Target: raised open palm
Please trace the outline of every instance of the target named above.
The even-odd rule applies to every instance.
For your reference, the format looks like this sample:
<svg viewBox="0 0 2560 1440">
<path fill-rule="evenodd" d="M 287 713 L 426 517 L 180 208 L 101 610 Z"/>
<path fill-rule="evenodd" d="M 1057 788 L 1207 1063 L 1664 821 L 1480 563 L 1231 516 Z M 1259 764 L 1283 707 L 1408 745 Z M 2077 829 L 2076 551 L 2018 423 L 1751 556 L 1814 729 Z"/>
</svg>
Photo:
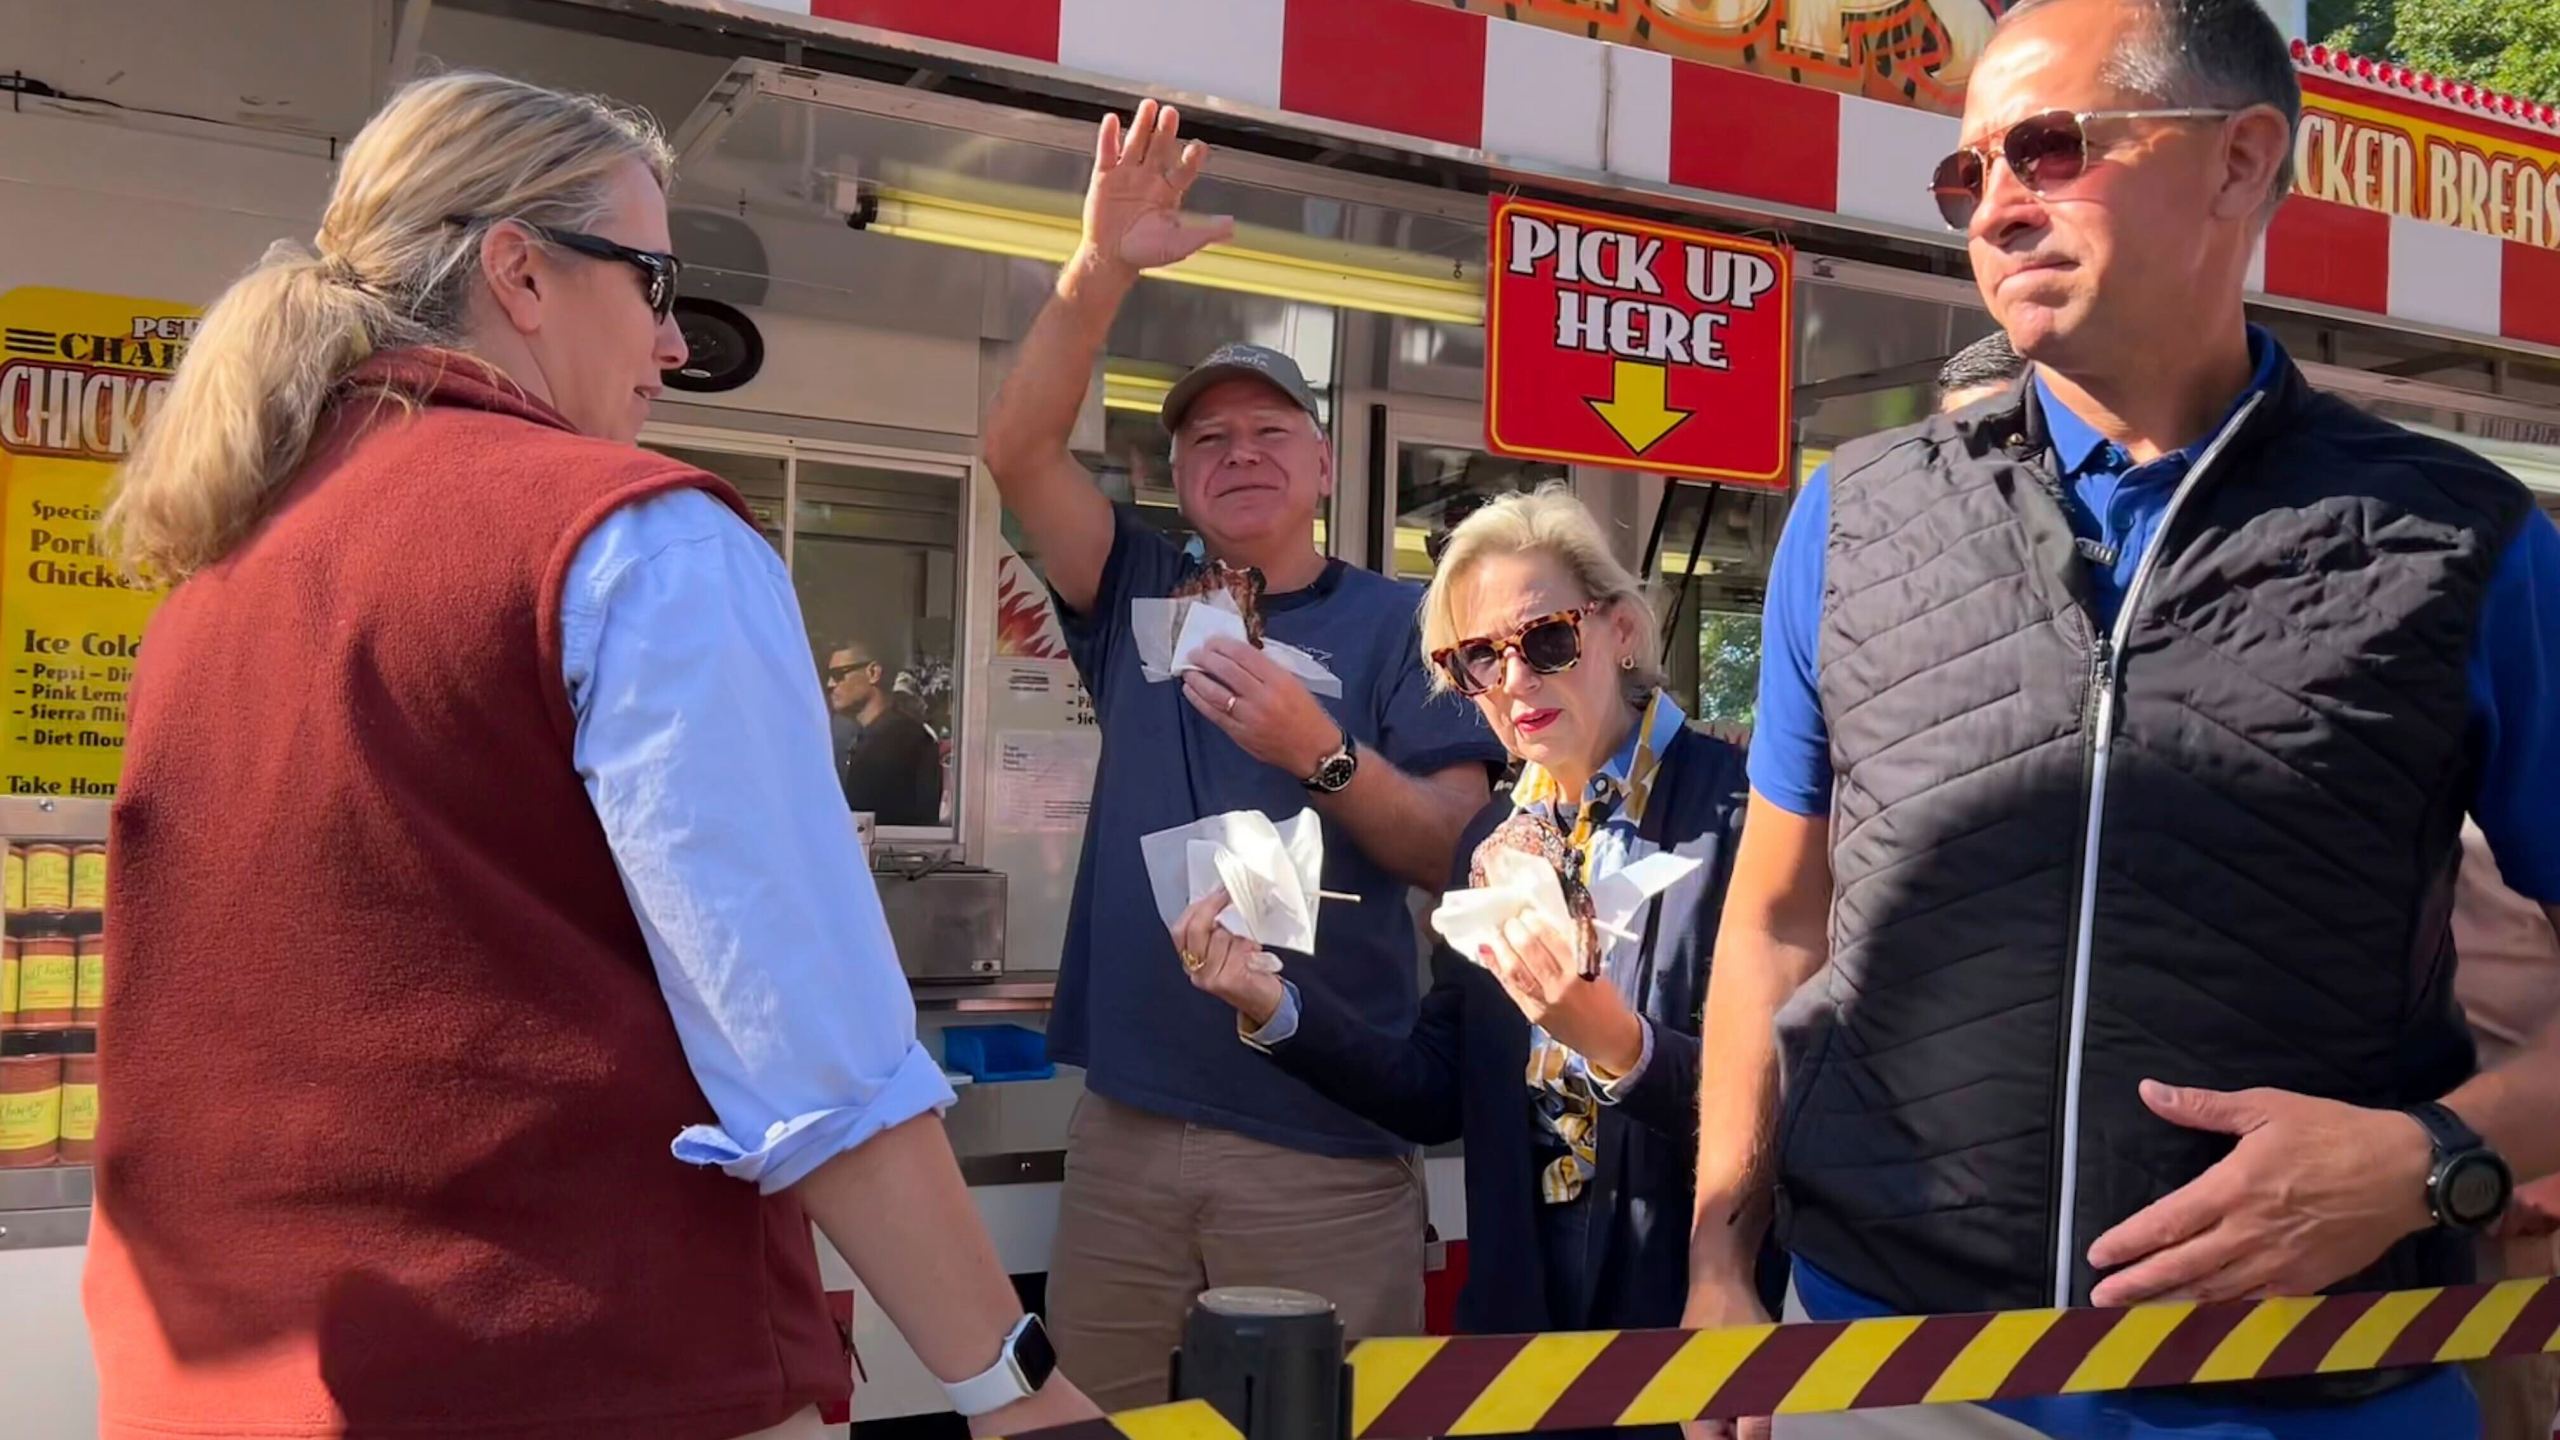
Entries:
<svg viewBox="0 0 2560 1440">
<path fill-rule="evenodd" d="M 1197 141 L 1180 141 L 1178 112 L 1151 99 L 1142 101 L 1124 134 L 1119 115 L 1106 116 L 1100 127 L 1093 174 L 1083 210 L 1085 243 L 1101 258 L 1139 271 L 1174 263 L 1233 233 L 1233 221 L 1222 217 L 1194 218 L 1182 214 L 1181 201 L 1205 163 L 1208 147 Z"/>
</svg>

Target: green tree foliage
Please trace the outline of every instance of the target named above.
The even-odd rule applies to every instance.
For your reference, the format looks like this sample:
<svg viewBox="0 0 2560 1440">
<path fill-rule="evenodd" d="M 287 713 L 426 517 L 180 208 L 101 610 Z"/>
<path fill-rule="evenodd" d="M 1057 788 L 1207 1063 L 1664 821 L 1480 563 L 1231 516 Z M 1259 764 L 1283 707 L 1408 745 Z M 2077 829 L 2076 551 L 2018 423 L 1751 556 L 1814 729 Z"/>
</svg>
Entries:
<svg viewBox="0 0 2560 1440">
<path fill-rule="evenodd" d="M 2394 32 L 2396 58 L 2420 69 L 2453 76 L 2536 101 L 2560 102 L 2560 4 L 2550 0 L 2414 0 L 2399 6 Z"/>
<path fill-rule="evenodd" d="M 2354 54 L 2379 58 L 2398 58 L 2391 47 L 2396 0 L 2309 0 L 2307 32 L 2316 41 Z"/>
<path fill-rule="evenodd" d="M 2330 46 L 2544 102 L 2560 103 L 2560 0 L 2310 0 L 2308 32 Z"/>
<path fill-rule="evenodd" d="M 1760 616 L 1746 612 L 1706 611 L 1699 616 L 1699 688 L 1692 718 L 1710 725 L 1747 728 L 1753 724 L 1761 656 Z"/>
</svg>

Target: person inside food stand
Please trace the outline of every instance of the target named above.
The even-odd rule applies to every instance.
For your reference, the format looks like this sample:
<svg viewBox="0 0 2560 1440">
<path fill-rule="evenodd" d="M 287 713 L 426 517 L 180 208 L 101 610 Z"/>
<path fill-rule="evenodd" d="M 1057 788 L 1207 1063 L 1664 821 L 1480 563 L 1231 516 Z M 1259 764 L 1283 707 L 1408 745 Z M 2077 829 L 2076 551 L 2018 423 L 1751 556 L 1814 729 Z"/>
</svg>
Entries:
<svg viewBox="0 0 2560 1440">
<path fill-rule="evenodd" d="M 1004 500 L 1036 548 L 1100 726 L 1102 748 L 1048 1037 L 1053 1056 L 1084 1067 L 1086 1092 L 1071 1125 L 1049 1293 L 1062 1356 L 1109 1407 L 1160 1401 L 1183 1313 L 1204 1285 L 1284 1285 L 1325 1295 L 1354 1335 L 1416 1332 L 1421 1322 L 1425 1214 L 1411 1145 L 1214 1032 L 1225 1007 L 1186 984 L 1155 904 L 1139 837 L 1240 809 L 1287 820 L 1312 807 L 1321 818 L 1324 889 L 1314 954 L 1292 959 L 1368 1022 L 1401 1030 L 1415 1016 L 1418 950 L 1407 890 L 1442 883 L 1464 825 L 1484 804 L 1503 751 L 1470 706 L 1432 693 L 1417 641 L 1417 588 L 1328 559 L 1313 543 L 1313 524 L 1333 485 L 1333 460 L 1309 386 L 1288 356 L 1252 345 L 1225 345 L 1171 388 L 1162 406 L 1182 516 L 1201 538 L 1210 570 L 1101 492 L 1068 443 L 1113 320 L 1144 270 L 1181 259 L 1226 234 L 1225 223 L 1184 217 L 1181 198 L 1205 161 L 1205 147 L 1181 142 L 1176 112 L 1145 101 L 1125 130 L 1117 115 L 1102 123 L 1080 245 L 1025 339 L 987 418 L 984 455 Z M 1149 681 L 1138 656 L 1132 608 L 1201 581 L 1221 584 L 1266 635 L 1323 661 L 1343 693 L 1325 700 L 1256 644 L 1220 638 L 1178 680 Z"/>
<path fill-rule="evenodd" d="M 1012 1433 L 1096 1413 L 1054 1367 L 977 1218 L 938 1118 L 952 1092 L 916 1039 L 911 1003 L 828 764 L 826 720 L 790 578 L 723 481 L 633 444 L 667 369 L 682 362 L 667 214 L 670 150 L 645 120 L 591 99 L 458 72 L 404 87 L 350 144 L 310 247 L 281 245 L 214 304 L 109 506 L 107 532 L 134 570 L 176 585 L 147 630 L 112 826 L 116 905 L 96 1201 L 86 1283 L 104 1436 L 811 1437 L 849 1388 L 847 1341 L 829 1312 L 809 1226 L 815 1221 L 976 1427 Z"/>
<path fill-rule="evenodd" d="M 1467 1143 L 1467 1233 L 1475 1255 L 1456 1314 L 1463 1333 L 1519 1333 L 1676 1325 L 1683 1310 L 1700 1048 L 1696 1025 L 1746 790 L 1741 750 L 1691 727 L 1650 653 L 1659 626 L 1640 582 L 1610 554 L 1598 523 L 1562 488 L 1494 500 L 1453 530 L 1424 601 L 1423 628 L 1436 686 L 1470 698 L 1524 769 L 1512 791 L 1489 802 L 1466 829 L 1447 888 L 1484 884 L 1489 853 L 1527 832 L 1558 841 L 1582 887 L 1665 853 L 1701 862 L 1615 934 L 1583 934 L 1518 905 L 1465 956 L 1443 943 L 1433 955 L 1435 982 L 1410 1029 L 1384 1029 L 1359 1017 L 1312 976 L 1302 979 L 1219 920 L 1229 896 L 1215 891 L 1184 913 L 1173 934 L 1194 986 L 1234 1007 L 1233 1040 L 1417 1145 Z M 1784 1272 L 1771 1264 L 1764 1296 L 1774 1300 Z"/>
<path fill-rule="evenodd" d="M 2485 836 L 2476 825 L 2465 825 L 2451 921 L 2456 957 L 2455 989 L 2486 1067 L 2505 1062 L 2560 1016 L 2560 928 L 2548 910 L 2505 884 Z M 2467 1368 L 2482 1405 L 2484 1440 L 2550 1440 L 2560 1413 L 2560 1355 L 2474 1362 Z M 2560 1174 L 2518 1186 L 2503 1222 L 2481 1238 L 2481 1279 L 2518 1279 L 2560 1272 Z"/>
<path fill-rule="evenodd" d="M 2009 391 L 2026 371 L 2026 362 L 2019 356 L 2005 334 L 1997 330 L 1955 352 L 1941 367 L 1936 378 L 1939 411 L 1949 413 Z"/>
<path fill-rule="evenodd" d="M 900 700 L 878 659 L 878 648 L 859 640 L 847 640 L 830 654 L 827 671 L 830 703 L 849 714 L 859 729 L 842 767 L 843 794 L 850 809 L 872 813 L 880 825 L 928 826 L 940 823 L 943 782 L 940 744 L 926 725 Z"/>
<path fill-rule="evenodd" d="M 1750 774 L 1753 793 L 1708 1000 L 1692 1323 L 1763 1319 L 1749 1264 L 1775 1208 L 1802 1310 L 1816 1319 L 2429 1286 L 2468 1278 L 2475 1234 L 2501 1222 L 2511 1181 L 2560 1168 L 2560 1028 L 2482 1072 L 2454 996 L 2447 922 L 2461 820 L 2475 818 L 2508 883 L 2539 906 L 2560 902 L 2560 537 L 2515 480 L 2461 447 L 2412 433 L 2316 391 L 2241 302 L 2253 249 L 2287 189 L 2299 93 L 2284 38 L 2252 0 L 2031 0 L 2008 11 L 1970 79 L 1958 148 L 1926 178 L 1969 251 L 1986 306 L 2034 372 L 1999 399 L 1842 447 L 1796 501 L 1772 565 Z M 1912 1433 L 2258 1437 L 2466 1436 L 2481 1420 L 2459 1368 L 2417 1367 L 2191 1389 L 2086 1395 L 1914 1414 Z M 1869 1422 L 1800 1420 L 1803 1434 Z"/>
<path fill-rule="evenodd" d="M 825 693 L 829 716 L 831 752 L 841 781 L 845 766 L 863 730 L 857 715 L 866 697 L 862 693 L 865 667 L 860 662 L 867 658 L 857 644 L 825 646 L 817 651 L 820 681 Z"/>
</svg>

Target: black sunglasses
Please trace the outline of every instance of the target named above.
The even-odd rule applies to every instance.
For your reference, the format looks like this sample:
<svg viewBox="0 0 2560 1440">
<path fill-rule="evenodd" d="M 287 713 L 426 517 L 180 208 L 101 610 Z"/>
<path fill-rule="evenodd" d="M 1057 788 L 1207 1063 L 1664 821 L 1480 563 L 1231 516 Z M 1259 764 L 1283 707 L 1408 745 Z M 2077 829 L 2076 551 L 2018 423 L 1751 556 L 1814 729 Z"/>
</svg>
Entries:
<svg viewBox="0 0 2560 1440">
<path fill-rule="evenodd" d="M 870 668 L 877 662 L 867 661 L 860 661 L 849 664 L 831 665 L 826 669 L 826 676 L 830 684 L 836 683 L 856 672 Z"/>
<path fill-rule="evenodd" d="M 1936 165 L 1930 187 L 1943 219 L 1953 230 L 1967 230 L 1982 201 L 1996 145 L 1998 156 L 2031 191 L 2041 195 L 2079 178 L 2088 169 L 2090 150 L 2087 128 L 2092 121 L 2227 119 L 2238 111 L 2208 107 L 2044 112 L 2024 118 L 1984 144 L 1959 148 Z"/>
<path fill-rule="evenodd" d="M 663 322 L 673 313 L 683 263 L 673 254 L 639 249 L 585 233 L 524 221 L 517 221 L 544 240 L 586 257 L 628 264 L 643 274 L 645 297 L 654 317 Z M 457 215 L 447 217 L 445 224 L 467 228 L 480 222 L 482 217 Z"/>
<path fill-rule="evenodd" d="M 1595 603 L 1529 619 L 1506 634 L 1465 639 L 1434 653 L 1431 658 L 1457 692 L 1473 698 L 1500 682 L 1509 655 L 1515 651 L 1533 672 L 1546 676 L 1571 669 L 1581 657 L 1580 628 L 1583 620 L 1603 607 Z"/>
</svg>

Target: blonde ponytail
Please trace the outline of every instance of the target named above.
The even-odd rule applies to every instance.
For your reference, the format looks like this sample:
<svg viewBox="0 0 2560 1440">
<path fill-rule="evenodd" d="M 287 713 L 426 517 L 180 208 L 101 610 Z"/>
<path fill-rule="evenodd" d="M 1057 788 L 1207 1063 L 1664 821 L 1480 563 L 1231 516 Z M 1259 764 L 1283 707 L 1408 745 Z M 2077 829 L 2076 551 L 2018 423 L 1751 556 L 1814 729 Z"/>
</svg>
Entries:
<svg viewBox="0 0 2560 1440">
<path fill-rule="evenodd" d="M 346 154 L 312 247 L 281 242 L 213 305 L 115 486 L 102 523 L 110 552 L 138 579 L 174 584 L 228 554 L 263 516 L 275 493 L 298 467 L 340 383 L 373 351 L 424 345 L 467 348 L 467 299 L 486 225 L 512 219 L 576 230 L 594 226 L 607 208 L 613 174 L 638 160 L 664 185 L 671 179 L 672 155 L 649 120 L 604 102 L 485 74 L 456 72 L 405 86 L 356 138 Z"/>
<path fill-rule="evenodd" d="M 132 574 L 175 581 L 228 551 L 263 508 L 269 489 L 298 464 L 332 386 L 371 349 L 373 301 L 330 278 L 327 264 L 300 247 L 280 244 L 247 276 L 232 286 L 206 316 L 172 385 L 119 478 L 104 521 L 112 550 Z"/>
</svg>

